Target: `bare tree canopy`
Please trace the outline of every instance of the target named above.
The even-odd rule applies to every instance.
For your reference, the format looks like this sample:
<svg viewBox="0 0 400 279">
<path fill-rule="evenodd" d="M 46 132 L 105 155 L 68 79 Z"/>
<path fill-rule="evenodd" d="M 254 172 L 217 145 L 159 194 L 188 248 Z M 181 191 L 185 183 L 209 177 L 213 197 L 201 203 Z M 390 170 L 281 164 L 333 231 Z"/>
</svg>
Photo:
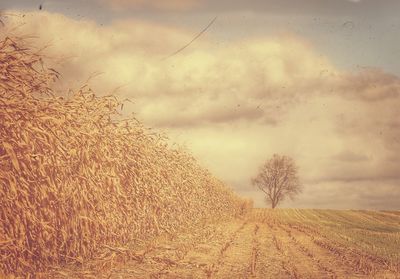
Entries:
<svg viewBox="0 0 400 279">
<path fill-rule="evenodd" d="M 292 199 L 301 192 L 301 185 L 297 173 L 297 168 L 293 159 L 287 156 L 283 156 L 274 154 L 273 157 L 260 167 L 258 174 L 256 177 L 252 179 L 252 184 L 257 187 L 266 194 L 266 199 L 273 209 L 274 208 L 287 197 Z"/>
</svg>

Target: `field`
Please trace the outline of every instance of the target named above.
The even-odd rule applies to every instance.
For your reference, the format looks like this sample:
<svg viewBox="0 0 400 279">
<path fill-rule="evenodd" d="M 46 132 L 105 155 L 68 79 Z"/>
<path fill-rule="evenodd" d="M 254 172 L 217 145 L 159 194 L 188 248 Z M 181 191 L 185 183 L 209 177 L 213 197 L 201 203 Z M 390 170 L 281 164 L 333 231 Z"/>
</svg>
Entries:
<svg viewBox="0 0 400 279">
<path fill-rule="evenodd" d="M 59 278 L 83 277 L 94 278 L 103 273 L 103 278 L 400 278 L 399 262 L 400 252 L 400 212 L 318 210 L 262 209 L 255 209 L 245 217 L 233 221 L 204 225 L 202 229 L 185 232 L 166 238 L 159 238 L 138 247 L 132 247 L 134 254 L 124 250 L 114 251 L 115 262 L 111 265 L 109 258 L 106 262 L 99 259 L 88 263 L 82 267 L 56 270 L 51 276 Z"/>
<path fill-rule="evenodd" d="M 122 113 L 123 103 L 114 96 L 98 96 L 85 84 L 79 90 L 66 89 L 67 94 L 53 91 L 52 86 L 62 77 L 54 68 L 47 68 L 39 51 L 31 47 L 24 38 L 0 37 L 0 278 L 257 278 L 400 278 L 400 212 L 309 210 L 279 210 L 253 209 L 252 201 L 239 196 L 227 185 L 207 170 L 184 148 L 170 144 L 163 135 L 158 134 L 133 117 L 127 119 Z"/>
</svg>

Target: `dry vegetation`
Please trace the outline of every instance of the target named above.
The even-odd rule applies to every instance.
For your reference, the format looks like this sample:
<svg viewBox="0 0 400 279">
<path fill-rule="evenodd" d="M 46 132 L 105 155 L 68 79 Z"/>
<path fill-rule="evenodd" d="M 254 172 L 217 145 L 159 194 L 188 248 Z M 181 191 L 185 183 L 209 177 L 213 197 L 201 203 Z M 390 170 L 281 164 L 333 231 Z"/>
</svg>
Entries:
<svg viewBox="0 0 400 279">
<path fill-rule="evenodd" d="M 101 250 L 117 251 L 122 246 L 162 234 L 171 234 L 183 228 L 194 227 L 204 221 L 227 219 L 242 214 L 251 206 L 250 202 L 239 198 L 227 187 L 199 165 L 193 157 L 185 151 L 168 147 L 166 140 L 158 134 L 152 133 L 134 118 L 124 119 L 118 114 L 123 104 L 112 96 L 97 97 L 88 87 L 83 87 L 68 98 L 53 95 L 51 85 L 60 77 L 56 70 L 45 68 L 40 54 L 29 48 L 22 39 L 5 37 L 0 42 L 0 205 L 0 273 L 25 275 L 70 262 L 81 264 L 99 254 Z"/>
</svg>

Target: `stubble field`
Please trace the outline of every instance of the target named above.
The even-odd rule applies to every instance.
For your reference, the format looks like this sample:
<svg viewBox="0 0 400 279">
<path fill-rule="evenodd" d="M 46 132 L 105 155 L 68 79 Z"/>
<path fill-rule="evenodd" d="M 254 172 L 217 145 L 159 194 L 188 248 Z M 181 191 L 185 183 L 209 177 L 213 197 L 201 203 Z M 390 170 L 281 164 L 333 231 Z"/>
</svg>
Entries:
<svg viewBox="0 0 400 279">
<path fill-rule="evenodd" d="M 173 236 L 158 238 L 131 249 L 136 253 L 125 251 L 114 251 L 115 262 L 111 263 L 109 259 L 101 264 L 101 259 L 88 263 L 83 267 L 56 270 L 52 275 L 62 278 L 72 277 L 137 278 L 400 278 L 399 262 L 400 250 L 400 212 L 348 211 L 326 210 L 255 209 L 245 217 L 231 221 L 205 225 L 200 229 L 180 233 Z"/>
</svg>

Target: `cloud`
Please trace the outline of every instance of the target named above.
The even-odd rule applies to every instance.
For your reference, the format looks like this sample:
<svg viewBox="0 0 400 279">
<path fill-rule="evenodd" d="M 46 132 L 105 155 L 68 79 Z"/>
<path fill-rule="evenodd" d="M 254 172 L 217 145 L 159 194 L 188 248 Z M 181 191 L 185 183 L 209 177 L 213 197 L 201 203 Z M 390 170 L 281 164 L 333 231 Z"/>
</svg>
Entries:
<svg viewBox="0 0 400 279">
<path fill-rule="evenodd" d="M 279 117 L 275 115 L 277 106 L 285 110 L 301 99 L 303 94 L 315 94 L 318 86 L 323 80 L 322 71 L 335 72 L 327 60 L 315 53 L 310 45 L 301 39 L 290 35 L 271 38 L 260 38 L 242 41 L 230 46 L 220 47 L 218 42 L 202 38 L 182 53 L 164 61 L 167 55 L 188 42 L 193 36 L 193 32 L 164 27 L 154 23 L 134 20 L 117 21 L 108 26 L 100 27 L 90 21 L 75 21 L 61 15 L 45 13 L 29 13 L 23 19 L 27 24 L 20 29 L 21 33 L 34 34 L 50 44 L 48 51 L 51 56 L 70 58 L 65 60 L 62 69 L 67 84 L 77 80 L 82 81 L 93 73 L 98 72 L 103 74 L 92 84 L 95 89 L 108 90 L 121 86 L 120 93 L 133 98 L 137 105 L 131 108 L 154 126 L 202 125 L 202 123 L 226 123 L 242 120 L 259 121 L 265 123 L 275 123 Z"/>
<path fill-rule="evenodd" d="M 380 69 L 368 68 L 356 73 L 348 73 L 341 76 L 342 82 L 336 90 L 344 92 L 346 97 L 353 98 L 357 98 L 362 100 L 371 102 L 384 100 L 387 99 L 397 99 L 400 95 L 400 77 L 384 72 Z"/>
<path fill-rule="evenodd" d="M 151 10 L 172 11 L 184 11 L 191 10 L 201 5 L 202 1 L 196 0 L 161 0 L 163 1 L 157 0 L 91 0 L 96 1 L 108 6 L 115 10 L 120 11 L 128 9 L 137 10 Z"/>
<path fill-rule="evenodd" d="M 353 198 L 354 207 L 382 206 L 385 195 L 391 201 L 391 191 L 397 195 L 398 188 L 392 181 L 399 178 L 400 133 L 398 117 L 400 78 L 379 69 L 366 69 L 355 72 L 339 69 L 303 38 L 290 34 L 239 39 L 223 45 L 219 38 L 205 35 L 184 51 L 175 56 L 165 60 L 168 55 L 184 45 L 193 38 L 194 31 L 146 21 L 127 19 L 100 26 L 93 21 L 72 19 L 56 13 L 27 13 L 25 17 L 11 19 L 16 25 L 21 21 L 27 23 L 16 30 L 22 34 L 35 35 L 41 39 L 34 41 L 38 46 L 49 45 L 45 52 L 64 76 L 58 88 L 73 87 L 78 88 L 92 73 L 102 73 L 89 83 L 96 92 L 103 94 L 113 92 L 133 100 L 133 104 L 127 103 L 125 113 L 135 112 L 137 117 L 149 125 L 167 132 L 174 141 L 187 144 L 201 162 L 217 175 L 235 187 L 238 192 L 250 195 L 262 203 L 262 198 L 251 187 L 249 181 L 261 163 L 275 153 L 287 154 L 295 159 L 300 168 L 300 174 L 306 190 L 297 202 L 287 203 L 287 206 L 322 207 L 323 203 L 336 208 L 350 205 Z M 382 190 L 374 205 L 361 191 L 370 191 L 373 183 L 381 185 Z"/>
<path fill-rule="evenodd" d="M 211 123 L 215 124 L 238 121 L 255 121 L 258 119 L 263 118 L 264 114 L 262 110 L 255 107 L 231 104 L 231 106 L 215 105 L 208 103 L 203 103 L 205 104 L 193 105 L 196 109 L 192 109 L 188 112 L 183 109 L 173 114 L 158 114 L 152 123 L 157 123 L 157 127 L 178 127 L 182 128 L 203 125 Z M 148 118 L 150 120 L 154 112 L 153 108 L 149 108 L 147 120 Z M 265 123 L 273 124 L 270 119 L 265 119 Z M 158 111 L 162 111 L 161 106 Z"/>
<path fill-rule="evenodd" d="M 333 156 L 333 160 L 334 159 L 345 162 L 356 162 L 365 161 L 369 159 L 368 156 L 367 156 L 363 154 L 357 154 L 352 151 L 350 151 L 346 150 L 348 151 L 343 151 L 338 154 L 335 156 Z"/>
</svg>

